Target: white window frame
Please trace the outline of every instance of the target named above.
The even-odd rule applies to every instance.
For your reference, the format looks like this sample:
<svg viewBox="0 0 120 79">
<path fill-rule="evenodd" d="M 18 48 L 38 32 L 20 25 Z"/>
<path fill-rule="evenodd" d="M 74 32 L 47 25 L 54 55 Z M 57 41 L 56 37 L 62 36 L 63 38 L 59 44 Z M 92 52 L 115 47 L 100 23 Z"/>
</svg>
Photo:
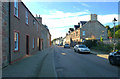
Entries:
<svg viewBox="0 0 120 79">
<path fill-rule="evenodd" d="M 19 50 L 19 33 L 18 32 L 14 32 L 14 50 L 17 51 Z"/>
<path fill-rule="evenodd" d="M 83 36 L 85 36 L 85 31 L 83 31 Z"/>
<path fill-rule="evenodd" d="M 28 11 L 26 11 L 25 14 L 26 20 L 26 24 L 28 24 Z"/>
<path fill-rule="evenodd" d="M 17 18 L 18 16 L 18 0 L 14 0 L 14 14 Z"/>
</svg>

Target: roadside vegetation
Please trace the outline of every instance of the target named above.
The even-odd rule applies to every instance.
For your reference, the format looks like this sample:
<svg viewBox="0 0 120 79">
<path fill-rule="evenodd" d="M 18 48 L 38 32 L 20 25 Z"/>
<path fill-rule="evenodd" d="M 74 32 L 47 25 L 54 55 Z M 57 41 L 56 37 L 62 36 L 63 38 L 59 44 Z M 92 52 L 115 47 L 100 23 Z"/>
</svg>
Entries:
<svg viewBox="0 0 120 79">
<path fill-rule="evenodd" d="M 111 44 L 104 44 L 103 42 L 95 40 L 88 40 L 83 43 L 92 50 L 101 52 L 109 54 L 107 53 L 109 53 L 113 51 L 113 46 L 115 45 Z M 116 51 L 119 50 L 120 50 L 120 43 L 117 43 L 115 49 L 116 47 Z"/>
</svg>

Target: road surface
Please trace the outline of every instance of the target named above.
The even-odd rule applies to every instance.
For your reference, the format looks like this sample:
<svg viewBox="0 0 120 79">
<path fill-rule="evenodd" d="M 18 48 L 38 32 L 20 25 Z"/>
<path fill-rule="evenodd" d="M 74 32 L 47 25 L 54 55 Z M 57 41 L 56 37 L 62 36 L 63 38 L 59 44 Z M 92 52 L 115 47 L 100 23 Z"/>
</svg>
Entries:
<svg viewBox="0 0 120 79">
<path fill-rule="evenodd" d="M 80 54 L 73 51 L 73 49 L 59 47 L 55 46 L 54 51 L 54 55 L 55 59 L 54 57 L 55 63 L 55 67 L 57 74 L 58 77 L 118 77 L 120 73 L 119 74 L 120 70 L 119 67 L 110 65 L 107 59 L 99 57 L 93 54 Z"/>
</svg>

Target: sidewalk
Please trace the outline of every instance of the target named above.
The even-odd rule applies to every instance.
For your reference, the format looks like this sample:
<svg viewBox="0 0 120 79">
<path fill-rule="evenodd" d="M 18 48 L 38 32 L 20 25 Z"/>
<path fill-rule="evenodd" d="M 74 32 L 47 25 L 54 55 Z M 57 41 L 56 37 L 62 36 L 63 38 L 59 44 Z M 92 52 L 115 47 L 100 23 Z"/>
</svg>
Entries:
<svg viewBox="0 0 120 79">
<path fill-rule="evenodd" d="M 102 57 L 103 58 L 108 59 L 109 54 L 107 54 L 103 52 L 99 51 L 91 50 L 91 53 L 97 55 L 98 57 Z"/>
<path fill-rule="evenodd" d="M 37 52 L 36 54 L 31 56 L 19 61 L 20 62 L 15 63 L 4 68 L 3 69 L 3 77 L 39 77 L 37 76 L 42 77 L 40 76 L 43 72 L 42 68 L 43 69 L 46 69 L 42 66 L 45 66 L 43 65 L 49 62 L 49 67 L 50 69 L 54 69 L 54 65 L 53 67 L 54 64 L 52 62 L 53 60 L 50 56 L 48 59 L 48 55 L 52 55 L 51 51 L 50 50 L 54 48 L 51 47 L 49 48 L 48 48 L 45 50 Z M 53 71 L 51 71 L 52 76 L 56 76 L 56 73 Z M 48 62 L 43 62 L 46 61 Z M 46 58 L 47 56 L 47 60 Z M 49 71 L 48 69 L 47 71 Z"/>
</svg>

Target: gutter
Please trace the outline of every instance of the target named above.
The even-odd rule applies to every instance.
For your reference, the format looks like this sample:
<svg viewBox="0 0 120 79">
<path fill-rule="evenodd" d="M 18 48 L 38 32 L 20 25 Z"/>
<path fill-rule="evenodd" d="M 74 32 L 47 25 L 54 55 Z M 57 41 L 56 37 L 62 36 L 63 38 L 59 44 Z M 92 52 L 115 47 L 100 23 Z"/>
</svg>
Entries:
<svg viewBox="0 0 120 79">
<path fill-rule="evenodd" d="M 9 64 L 11 64 L 11 39 L 10 35 L 11 31 L 10 32 L 11 23 L 10 22 L 12 21 L 10 21 L 11 9 L 10 11 L 11 6 L 11 2 L 9 2 Z"/>
</svg>

